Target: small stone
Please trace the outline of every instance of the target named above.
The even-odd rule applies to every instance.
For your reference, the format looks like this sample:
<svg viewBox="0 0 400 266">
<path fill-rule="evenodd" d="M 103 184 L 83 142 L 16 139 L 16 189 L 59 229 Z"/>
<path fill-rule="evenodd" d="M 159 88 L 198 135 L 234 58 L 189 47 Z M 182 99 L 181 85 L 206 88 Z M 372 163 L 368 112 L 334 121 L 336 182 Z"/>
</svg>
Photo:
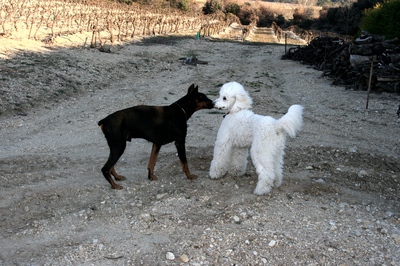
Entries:
<svg viewBox="0 0 400 266">
<path fill-rule="evenodd" d="M 268 245 L 269 247 L 273 247 L 276 246 L 277 242 L 275 240 L 271 240 Z"/>
<path fill-rule="evenodd" d="M 163 198 L 166 194 L 167 193 L 161 193 L 163 194 L 158 194 L 156 195 L 156 199 L 159 200 Z"/>
<path fill-rule="evenodd" d="M 349 152 L 353 153 L 357 152 L 357 147 L 350 147 L 349 150 Z"/>
<path fill-rule="evenodd" d="M 235 222 L 236 223 L 237 223 L 241 220 L 240 219 L 239 217 L 235 215 L 234 217 L 233 215 L 233 218 Z"/>
<path fill-rule="evenodd" d="M 362 178 L 363 177 L 367 175 L 367 172 L 364 170 L 360 170 L 358 173 L 358 177 Z"/>
<path fill-rule="evenodd" d="M 304 169 L 309 170 L 313 170 L 313 166 L 308 166 Z"/>
<path fill-rule="evenodd" d="M 144 213 L 140 215 L 141 219 L 145 221 L 151 221 L 152 217 L 151 219 L 151 215 L 147 213 Z"/>
<path fill-rule="evenodd" d="M 393 215 L 394 214 L 390 211 L 388 211 L 385 213 L 387 217 L 392 217 Z"/>
<path fill-rule="evenodd" d="M 182 262 L 186 263 L 189 262 L 189 257 L 185 254 L 181 255 L 179 258 Z"/>
<path fill-rule="evenodd" d="M 383 235 L 387 235 L 388 234 L 388 230 L 385 228 L 381 228 L 383 229 L 377 230 Z"/>
<path fill-rule="evenodd" d="M 175 259 L 175 255 L 171 252 L 167 252 L 166 255 L 166 259 L 170 260 L 174 260 Z"/>
<path fill-rule="evenodd" d="M 397 245 L 400 245 L 400 235 L 398 234 L 392 234 L 392 238 L 393 238 Z"/>
</svg>

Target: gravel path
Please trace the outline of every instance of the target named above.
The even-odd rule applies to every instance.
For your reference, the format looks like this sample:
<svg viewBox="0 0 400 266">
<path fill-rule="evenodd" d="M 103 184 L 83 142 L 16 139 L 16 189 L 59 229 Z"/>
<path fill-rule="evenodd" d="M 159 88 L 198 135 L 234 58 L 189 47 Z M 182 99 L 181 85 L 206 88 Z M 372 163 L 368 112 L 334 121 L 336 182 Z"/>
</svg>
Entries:
<svg viewBox="0 0 400 266">
<path fill-rule="evenodd" d="M 285 47 L 277 45 L 258 45 L 177 38 L 158 38 L 112 48 L 112 53 L 76 48 L 48 50 L 44 53 L 21 53 L 16 57 L 2 61 L 1 69 L 0 164 L 1 175 L 0 200 L 0 265 L 400 265 L 400 145 L 399 138 L 400 120 L 395 113 L 400 100 L 400 96 L 388 94 L 371 95 L 369 109 L 365 109 L 366 93 L 346 90 L 331 85 L 329 80 L 321 78 L 321 73 L 296 62 L 279 60 Z M 190 169 L 200 177 L 194 181 L 185 179 L 173 144 L 163 146 L 155 169 L 159 180 L 154 182 L 147 180 L 146 168 L 152 144 L 142 140 L 132 140 L 116 169 L 127 177 L 121 191 L 112 190 L 99 171 L 108 156 L 107 144 L 96 122 L 113 111 L 138 104 L 169 104 L 184 95 L 193 82 L 211 98 L 215 98 L 222 84 L 234 80 L 242 83 L 254 99 L 254 112 L 265 115 L 281 117 L 292 103 L 305 106 L 304 128 L 298 137 L 287 142 L 283 186 L 266 196 L 252 195 L 258 177 L 250 163 L 246 176 L 212 180 L 207 176 L 216 134 L 224 113 L 214 110 L 201 110 L 191 118 L 187 140 L 187 151 Z M 182 64 L 178 58 L 192 55 L 210 63 L 194 67 Z"/>
</svg>

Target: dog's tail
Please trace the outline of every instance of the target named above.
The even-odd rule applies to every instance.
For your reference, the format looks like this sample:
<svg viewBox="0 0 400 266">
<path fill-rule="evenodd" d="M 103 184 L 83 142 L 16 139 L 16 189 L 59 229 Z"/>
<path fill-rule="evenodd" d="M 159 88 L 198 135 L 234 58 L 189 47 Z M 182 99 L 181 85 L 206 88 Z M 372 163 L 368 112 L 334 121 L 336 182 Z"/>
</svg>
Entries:
<svg viewBox="0 0 400 266">
<path fill-rule="evenodd" d="M 98 126 L 100 126 L 100 130 L 101 129 L 103 133 L 105 133 L 104 128 L 105 118 L 103 119 L 98 122 Z"/>
<path fill-rule="evenodd" d="M 102 126 L 104 124 L 104 120 L 106 119 L 103 119 L 98 122 L 98 126 Z"/>
<path fill-rule="evenodd" d="M 303 107 L 300 105 L 292 105 L 284 116 L 278 120 L 278 129 L 280 129 L 287 133 L 290 137 L 294 138 L 295 137 L 297 132 L 302 128 L 303 121 L 302 117 L 303 111 Z"/>
</svg>

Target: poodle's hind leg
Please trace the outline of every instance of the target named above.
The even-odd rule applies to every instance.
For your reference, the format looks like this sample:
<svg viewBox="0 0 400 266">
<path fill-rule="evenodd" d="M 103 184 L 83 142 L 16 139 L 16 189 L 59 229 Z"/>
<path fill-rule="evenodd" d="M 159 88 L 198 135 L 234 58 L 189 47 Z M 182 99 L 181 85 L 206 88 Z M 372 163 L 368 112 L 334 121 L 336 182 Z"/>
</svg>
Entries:
<svg viewBox="0 0 400 266">
<path fill-rule="evenodd" d="M 280 187 L 282 183 L 283 177 L 283 173 L 284 155 L 284 149 L 282 148 L 277 154 L 275 157 L 275 175 L 274 186 L 276 187 Z"/>
<path fill-rule="evenodd" d="M 273 185 L 273 183 L 274 169 L 270 168 L 269 169 L 265 168 L 262 166 L 258 167 L 255 167 L 258 175 L 258 180 L 257 185 L 254 191 L 254 194 L 258 195 L 262 195 L 267 194 L 270 192 Z"/>
<path fill-rule="evenodd" d="M 240 176 L 244 175 L 247 168 L 248 160 L 248 148 L 241 148 L 237 147 L 232 149 L 230 165 L 232 166 L 228 169 L 228 174 L 232 175 L 233 176 Z"/>
<path fill-rule="evenodd" d="M 275 173 L 274 156 L 270 152 L 270 150 L 264 150 L 257 148 L 253 146 L 251 150 L 251 155 L 252 161 L 258 175 L 258 182 L 256 187 L 253 193 L 259 195 L 267 194 L 271 191 L 275 178 Z"/>
</svg>

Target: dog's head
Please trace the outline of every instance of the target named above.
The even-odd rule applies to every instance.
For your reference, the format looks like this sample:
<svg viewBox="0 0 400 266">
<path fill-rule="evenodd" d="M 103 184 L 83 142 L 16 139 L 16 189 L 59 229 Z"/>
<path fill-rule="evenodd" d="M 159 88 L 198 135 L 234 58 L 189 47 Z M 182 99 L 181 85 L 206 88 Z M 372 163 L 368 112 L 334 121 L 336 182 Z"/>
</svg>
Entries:
<svg viewBox="0 0 400 266">
<path fill-rule="evenodd" d="M 231 113 L 235 113 L 241 110 L 251 108 L 253 102 L 251 98 L 241 84 L 234 82 L 230 82 L 223 85 L 220 90 L 219 94 L 219 98 L 214 101 L 214 108 L 222 110 L 227 110 Z"/>
<path fill-rule="evenodd" d="M 195 106 L 195 111 L 203 109 L 210 109 L 214 107 L 213 101 L 210 99 L 204 94 L 199 92 L 198 90 L 198 86 L 194 86 L 194 84 L 192 84 L 189 88 L 187 93 L 187 97 Z"/>
</svg>

